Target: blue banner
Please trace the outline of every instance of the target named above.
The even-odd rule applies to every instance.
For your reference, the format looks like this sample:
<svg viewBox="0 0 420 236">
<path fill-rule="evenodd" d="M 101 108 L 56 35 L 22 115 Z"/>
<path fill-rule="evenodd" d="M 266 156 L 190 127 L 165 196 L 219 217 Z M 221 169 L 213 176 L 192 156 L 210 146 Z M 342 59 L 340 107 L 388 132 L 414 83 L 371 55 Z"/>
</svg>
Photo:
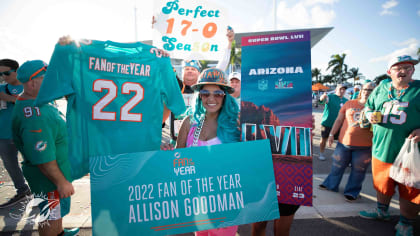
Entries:
<svg viewBox="0 0 420 236">
<path fill-rule="evenodd" d="M 312 206 L 312 154 L 311 131 L 312 127 L 311 70 L 311 62 L 310 31 L 304 31 L 269 35 L 257 35 L 242 38 L 242 65 L 241 70 L 242 74 L 241 89 L 241 117 L 242 141 L 265 139 L 270 140 L 278 198 L 279 202 L 288 204 Z"/>
<path fill-rule="evenodd" d="M 92 219 L 93 223 L 92 228 L 94 235 L 162 235 L 183 233 L 243 224 L 274 219 L 279 217 L 273 168 L 269 140 L 259 140 L 257 141 L 178 149 L 171 151 L 158 151 L 124 154 L 113 156 L 101 156 L 90 158 L 91 187 Z"/>
</svg>

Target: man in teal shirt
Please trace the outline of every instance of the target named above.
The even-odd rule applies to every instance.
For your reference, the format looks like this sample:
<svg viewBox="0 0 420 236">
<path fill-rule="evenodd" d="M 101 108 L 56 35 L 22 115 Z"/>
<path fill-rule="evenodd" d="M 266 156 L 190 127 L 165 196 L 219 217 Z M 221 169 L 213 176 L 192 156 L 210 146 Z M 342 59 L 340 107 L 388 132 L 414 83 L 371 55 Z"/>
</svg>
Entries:
<svg viewBox="0 0 420 236">
<path fill-rule="evenodd" d="M 23 85 L 24 91 L 18 98 L 16 102 L 12 117 L 13 120 L 12 125 L 13 139 L 17 147 L 22 154 L 24 160 L 22 169 L 31 189 L 35 196 L 44 200 L 39 206 L 42 212 L 48 211 L 44 214 L 40 214 L 40 220 L 38 230 L 40 235 L 75 235 L 80 230 L 77 228 L 70 230 L 63 230 L 62 223 L 62 218 L 70 211 L 70 196 L 74 194 L 74 189 L 72 183 L 70 165 L 68 158 L 68 149 L 66 125 L 62 115 L 53 105 L 47 104 L 39 107 L 33 105 L 43 81 L 47 66 L 43 61 L 37 60 L 25 62 L 18 70 L 17 78 Z"/>
<path fill-rule="evenodd" d="M 329 136 L 331 135 L 330 132 L 333 125 L 337 117 L 338 113 L 340 109 L 344 104 L 348 100 L 343 97 L 347 87 L 341 84 L 338 84 L 335 91 L 335 94 L 331 94 L 327 95 L 325 92 L 320 98 L 320 104 L 325 104 L 324 110 L 321 123 L 321 132 L 320 153 L 318 157 L 322 162 L 326 159 L 324 155 L 325 146 Z M 339 132 L 337 132 L 336 138 L 337 140 Z"/>
<path fill-rule="evenodd" d="M 390 170 L 407 138 L 418 144 L 414 147 L 420 148 L 420 81 L 412 78 L 415 71 L 415 66 L 419 62 L 408 55 L 393 57 L 389 62 L 387 73 L 392 79 L 383 80 L 372 93 L 365 105 L 366 115 L 370 123 L 373 123 L 372 169 L 373 185 L 377 193 L 377 205 L 375 209 L 359 212 L 359 215 L 364 218 L 379 220 L 390 220 L 390 215 L 388 211 L 392 198 L 397 188 L 399 196 L 400 216 L 398 224 L 395 227 L 396 235 L 414 235 L 414 225 L 420 209 L 420 189 L 397 182 L 390 177 Z M 373 112 L 380 112 L 382 116 L 372 115 Z"/>
<path fill-rule="evenodd" d="M 18 162 L 18 152 L 12 140 L 12 113 L 16 98 L 23 90 L 23 85 L 16 79 L 16 70 L 18 69 L 19 65 L 17 61 L 9 59 L 2 59 L 0 62 L 0 76 L 5 80 L 6 84 L 1 84 L 0 87 L 0 142 L 0 156 L 3 162 L 5 168 L 9 174 L 12 180 L 17 192 L 15 196 L 5 203 L 1 204 L 0 208 L 6 208 L 14 205 L 31 194 L 28 186 L 25 182 L 22 172 Z"/>
</svg>

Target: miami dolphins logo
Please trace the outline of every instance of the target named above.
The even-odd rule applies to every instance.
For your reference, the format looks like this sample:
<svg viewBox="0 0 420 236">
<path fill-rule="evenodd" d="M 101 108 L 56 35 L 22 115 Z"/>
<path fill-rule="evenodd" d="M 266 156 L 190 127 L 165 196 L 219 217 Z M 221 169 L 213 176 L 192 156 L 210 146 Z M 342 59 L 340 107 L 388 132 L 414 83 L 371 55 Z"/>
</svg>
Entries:
<svg viewBox="0 0 420 236">
<path fill-rule="evenodd" d="M 411 60 L 411 57 L 406 55 L 402 56 L 400 56 L 398 57 L 398 61 Z"/>
<path fill-rule="evenodd" d="M 48 219 L 51 213 L 51 210 L 59 204 L 59 200 L 55 199 L 51 199 L 49 200 L 47 196 L 43 194 L 36 194 L 32 197 L 28 197 L 25 201 L 20 203 L 23 205 L 16 213 L 9 213 L 10 217 L 17 220 L 24 220 L 32 224 L 48 224 Z M 33 214 L 33 208 L 39 207 L 39 214 Z"/>
<path fill-rule="evenodd" d="M 35 150 L 40 151 L 40 152 L 45 150 L 47 146 L 47 142 L 45 141 L 38 141 L 35 145 Z"/>
</svg>

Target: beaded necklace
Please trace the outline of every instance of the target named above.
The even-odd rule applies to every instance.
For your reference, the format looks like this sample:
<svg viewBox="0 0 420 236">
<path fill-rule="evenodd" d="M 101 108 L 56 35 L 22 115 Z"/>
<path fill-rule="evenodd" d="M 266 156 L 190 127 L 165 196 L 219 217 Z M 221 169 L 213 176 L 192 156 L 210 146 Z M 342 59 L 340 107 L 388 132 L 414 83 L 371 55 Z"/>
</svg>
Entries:
<svg viewBox="0 0 420 236">
<path fill-rule="evenodd" d="M 193 139 L 193 143 L 192 146 L 197 146 L 198 140 L 204 123 L 205 119 L 205 114 L 200 120 L 200 122 L 197 127 L 194 133 Z"/>
<path fill-rule="evenodd" d="M 393 86 L 392 87 L 392 82 L 391 82 L 389 87 L 388 94 L 388 98 L 392 101 L 398 101 L 404 96 L 406 92 L 409 87 L 409 84 L 401 90 L 400 91 L 396 90 L 397 96 L 398 97 L 394 97 L 392 94 Z"/>
</svg>

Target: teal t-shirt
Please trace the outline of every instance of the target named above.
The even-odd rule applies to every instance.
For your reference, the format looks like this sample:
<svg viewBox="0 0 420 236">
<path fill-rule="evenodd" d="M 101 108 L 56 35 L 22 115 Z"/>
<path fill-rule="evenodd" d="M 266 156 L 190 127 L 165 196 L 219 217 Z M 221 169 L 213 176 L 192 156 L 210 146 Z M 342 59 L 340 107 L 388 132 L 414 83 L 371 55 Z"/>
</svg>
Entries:
<svg viewBox="0 0 420 236">
<path fill-rule="evenodd" d="M 13 102 L 6 102 L 6 108 L 4 109 L 0 109 L 0 139 L 12 139 L 12 115 L 14 104 Z M 23 85 L 19 85 L 15 86 L 8 84 L 3 84 L 1 85 L 0 86 L 0 92 L 2 92 L 9 95 L 17 96 L 23 91 Z M 9 92 L 11 94 L 6 93 L 6 87 Z"/>
<path fill-rule="evenodd" d="M 323 114 L 321 124 L 326 127 L 332 127 L 338 115 L 338 113 L 341 108 L 347 101 L 347 99 L 343 97 L 341 98 L 335 94 L 329 94 L 328 97 L 328 103 L 325 105 Z"/>
<path fill-rule="evenodd" d="M 22 154 L 24 160 L 22 164 L 23 173 L 33 193 L 45 194 L 58 188 L 43 174 L 37 165 L 49 162 L 56 160 L 58 166 L 65 177 L 68 181 L 72 181 L 70 165 L 68 158 L 68 150 L 66 126 L 64 116 L 52 105 L 48 104 L 38 107 L 33 106 L 34 100 L 23 100 L 19 99 L 16 102 L 13 112 L 13 120 L 12 124 L 13 136 L 13 140 L 17 148 Z"/>
<path fill-rule="evenodd" d="M 393 163 L 406 139 L 414 129 L 420 129 L 420 81 L 416 80 L 410 83 L 409 87 L 401 98 L 397 100 L 393 100 L 388 97 L 391 80 L 384 80 L 373 91 L 365 105 L 367 112 L 376 111 L 381 111 L 382 117 L 382 122 L 378 124 L 373 124 L 373 138 L 372 155 L 383 162 L 389 163 Z M 394 98 L 397 97 L 394 88 L 392 92 Z"/>
<path fill-rule="evenodd" d="M 42 104 L 64 96 L 68 97 L 67 114 L 67 124 L 69 136 L 69 154 L 72 166 L 72 174 L 73 178 L 79 178 L 89 172 L 89 156 L 108 155 L 156 150 L 160 149 L 164 103 L 174 114 L 182 114 L 185 109 L 183 98 L 169 59 L 160 56 L 154 47 L 140 43 L 125 44 L 108 41 L 82 41 L 79 47 L 74 44 L 64 46 L 56 45 L 55 49 L 35 104 Z"/>
</svg>

